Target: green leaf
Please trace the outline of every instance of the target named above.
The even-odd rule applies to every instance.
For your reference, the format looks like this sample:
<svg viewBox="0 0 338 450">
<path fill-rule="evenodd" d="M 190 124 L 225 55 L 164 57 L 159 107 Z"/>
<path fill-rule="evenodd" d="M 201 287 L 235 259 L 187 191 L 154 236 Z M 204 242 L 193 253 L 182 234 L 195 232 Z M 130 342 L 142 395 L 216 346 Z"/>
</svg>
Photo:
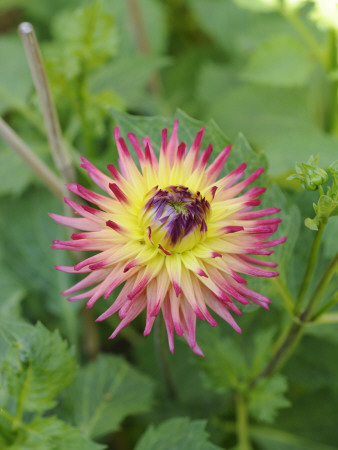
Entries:
<svg viewBox="0 0 338 450">
<path fill-rule="evenodd" d="M 259 442 L 260 447 L 264 450 L 335 450 L 335 446 L 326 445 L 319 442 L 315 439 L 308 439 L 301 436 L 297 433 L 290 433 L 286 431 L 270 427 L 256 426 L 250 426 L 250 434 L 255 442 Z"/>
<path fill-rule="evenodd" d="M 168 128 L 168 136 L 170 136 L 175 118 L 179 120 L 179 128 L 178 130 L 179 140 L 185 142 L 189 148 L 198 132 L 204 124 L 206 128 L 201 148 L 205 148 L 209 143 L 213 144 L 214 151 L 212 157 L 213 160 L 230 142 L 226 136 L 214 121 L 210 120 L 205 124 L 188 116 L 187 114 L 180 110 L 177 110 L 174 119 L 168 119 L 160 116 L 154 116 L 148 117 L 131 115 L 113 110 L 110 111 L 120 129 L 122 136 L 127 136 L 127 132 L 132 132 L 140 139 L 150 136 L 155 151 L 158 155 L 160 150 L 162 129 Z M 240 164 L 234 163 L 236 167 Z"/>
<path fill-rule="evenodd" d="M 100 1 L 97 0 L 90 5 L 78 9 L 71 14 L 67 11 L 62 13 L 56 17 L 52 23 L 53 29 L 53 33 L 57 42 L 57 46 L 55 50 L 60 52 L 59 55 L 62 59 L 64 71 L 68 60 L 71 63 L 65 73 L 68 80 L 73 79 L 83 71 L 87 72 L 100 65 L 115 54 L 117 43 L 117 35 L 114 23 L 114 16 L 104 10 Z"/>
<path fill-rule="evenodd" d="M 0 142 L 0 194 L 1 196 L 9 194 L 16 195 L 21 194 L 34 179 L 35 175 L 31 170 L 13 150 L 6 147 L 4 143 Z M 15 173 L 16 177 L 13 177 L 13 173 Z"/>
<path fill-rule="evenodd" d="M 251 364 L 252 368 L 251 377 L 253 378 L 259 374 L 265 365 L 271 357 L 271 349 L 274 343 L 274 339 L 276 335 L 276 328 L 265 329 L 267 330 L 261 329 L 255 334 L 254 339 L 254 351 L 252 351 L 252 360 Z"/>
<path fill-rule="evenodd" d="M 292 30 L 288 23 L 277 13 L 273 13 L 266 15 L 257 13 L 248 9 L 244 9 L 231 0 L 226 1 L 212 0 L 189 0 L 189 5 L 196 19 L 201 27 L 214 41 L 228 52 L 235 55 L 235 59 L 246 55 L 248 50 L 265 41 L 269 38 L 279 34 L 288 33 Z M 253 4 L 253 1 L 249 3 Z"/>
<path fill-rule="evenodd" d="M 322 195 L 319 200 L 318 203 L 317 207 L 318 205 L 317 215 L 319 219 L 325 219 L 331 216 L 333 216 L 338 215 L 338 201 L 334 201 L 333 199 L 326 195 Z"/>
<path fill-rule="evenodd" d="M 314 219 L 308 218 L 305 219 L 304 223 L 306 227 L 313 231 L 317 231 L 318 230 L 319 222 L 318 218 L 316 216 Z"/>
<path fill-rule="evenodd" d="M 210 450 L 216 450 L 221 448 L 210 443 L 207 440 L 208 435 L 205 431 L 205 421 L 190 421 L 186 418 L 174 418 L 159 425 L 156 430 L 152 425 L 141 438 L 135 448 L 135 450 Z"/>
<path fill-rule="evenodd" d="M 319 391 L 328 387 L 334 392 L 338 394 L 338 379 L 337 377 L 338 363 L 336 356 L 335 358 L 338 339 L 337 334 L 337 326 L 336 324 L 331 327 L 327 324 L 321 324 L 319 325 L 311 325 L 304 330 L 306 334 L 300 343 L 298 347 L 292 364 L 288 364 L 287 369 L 287 375 L 289 379 L 299 391 L 299 395 L 309 392 Z M 316 355 L 316 359 L 314 361 L 314 355 Z"/>
<path fill-rule="evenodd" d="M 337 237 L 337 225 L 336 220 L 329 220 L 326 226 L 325 227 L 324 239 L 323 244 L 325 256 L 329 259 L 333 258 L 337 251 L 336 241 Z"/>
<path fill-rule="evenodd" d="M 22 320 L 18 319 L 9 319 L 5 317 L 1 316 L 0 321 L 0 360 L 3 361 L 6 356 L 8 351 L 11 347 L 16 345 L 19 341 L 22 335 L 28 334 L 32 332 L 32 325 Z"/>
<path fill-rule="evenodd" d="M 199 341 L 207 358 L 198 360 L 197 364 L 202 368 L 206 378 L 207 383 L 211 388 L 221 392 L 227 391 L 230 387 L 238 389 L 242 387 L 246 382 L 249 376 L 249 372 L 243 351 L 235 337 L 229 337 L 225 338 L 221 336 L 218 329 L 208 328 L 204 327 L 199 330 Z"/>
<path fill-rule="evenodd" d="M 26 100 L 32 86 L 32 80 L 30 74 L 28 65 L 23 47 L 18 37 L 14 35 L 2 35 L 0 38 L 0 52 L 2 61 L 0 75 L 0 114 L 3 114 L 7 110 L 16 105 L 18 101 Z M 1 161 L 0 167 L 2 167 L 2 163 Z M 20 179 L 16 180 L 20 183 Z"/>
<path fill-rule="evenodd" d="M 20 280 L 11 273 L 6 266 L 1 260 L 0 263 L 0 271 L 1 275 L 0 280 L 0 291 L 1 295 L 0 310 L 0 315 L 3 317 L 9 317 L 13 318 L 19 316 L 19 305 L 24 296 L 26 292 L 23 286 L 20 285 Z"/>
<path fill-rule="evenodd" d="M 45 190 L 39 189 L 32 189 L 19 199 L 14 202 L 11 198 L 6 198 L 0 204 L 0 231 L 2 238 L 0 242 L 0 255 L 6 262 L 7 267 L 20 281 L 20 285 L 30 293 L 26 306 L 33 318 L 41 320 L 45 317 L 49 320 L 62 317 L 62 322 L 57 324 L 66 334 L 73 343 L 77 332 L 77 317 L 76 313 L 81 305 L 70 304 L 59 294 L 71 285 L 73 277 L 55 270 L 54 265 L 72 265 L 67 252 L 58 252 L 50 248 L 53 239 L 65 237 L 65 230 L 48 217 L 49 212 L 62 214 L 61 203 Z"/>
<path fill-rule="evenodd" d="M 72 427 L 53 416 L 47 418 L 37 417 L 16 435 L 16 440 L 8 447 L 4 447 L 13 450 L 94 450 L 98 450 L 106 448 L 104 445 L 98 444 L 88 439 L 77 429 Z"/>
<path fill-rule="evenodd" d="M 285 36 L 275 36 L 268 41 L 262 44 L 256 49 L 251 54 L 247 65 L 241 74 L 243 79 L 256 83 L 279 87 L 287 87 L 300 86 L 305 84 L 309 78 L 314 66 L 310 52 L 296 39 L 283 35 Z"/>
<path fill-rule="evenodd" d="M 249 410 L 251 415 L 256 419 L 263 422 L 272 423 L 277 415 L 277 411 L 281 408 L 285 408 L 290 406 L 290 402 L 286 399 L 284 395 L 287 390 L 286 378 L 281 375 L 276 375 L 271 378 L 261 380 L 250 393 L 249 400 Z"/>
<path fill-rule="evenodd" d="M 145 91 L 151 76 L 157 71 L 169 65 L 169 59 L 165 57 L 158 57 L 139 55 L 133 56 L 122 56 L 107 64 L 101 66 L 90 78 L 90 90 L 95 93 L 101 92 L 103 90 L 109 90 L 114 92 L 122 98 L 129 107 L 139 109 L 141 104 L 149 97 L 149 92 Z"/>
<path fill-rule="evenodd" d="M 287 279 L 290 275 L 290 270 L 289 270 L 295 246 L 300 232 L 301 222 L 301 214 L 299 208 L 288 199 L 277 185 L 274 184 L 268 187 L 263 199 L 262 207 L 269 207 L 273 206 L 281 209 L 281 211 L 278 215 L 282 220 L 278 228 L 278 230 L 274 235 L 274 239 L 285 236 L 289 237 L 286 242 L 274 248 L 275 252 L 273 258 L 279 265 L 278 269 L 282 278 Z"/>
<path fill-rule="evenodd" d="M 276 10 L 278 10 L 279 5 L 279 1 L 277 0 L 234 0 L 234 3 L 243 8 L 251 10 L 257 12 L 270 12 Z"/>
<path fill-rule="evenodd" d="M 229 158 L 229 162 L 226 167 L 228 171 L 234 170 L 238 165 L 244 162 L 248 163 L 246 171 L 248 175 L 258 168 L 262 167 L 266 170 L 268 166 L 268 162 L 263 152 L 258 153 L 254 152 L 247 140 L 241 132 L 234 142 L 231 154 L 231 158 Z M 264 185 L 267 181 L 267 175 L 265 170 L 265 173 L 259 177 L 258 182 L 259 185 Z"/>
<path fill-rule="evenodd" d="M 79 426 L 85 435 L 92 438 L 98 437 L 117 430 L 122 420 L 129 415 L 143 413 L 149 410 L 151 403 L 153 386 L 150 379 L 133 368 L 126 362 L 119 357 L 101 355 L 95 362 L 80 370 L 72 385 L 65 392 L 65 411 L 73 424 Z"/>
<path fill-rule="evenodd" d="M 35 327 L 31 326 L 24 332 L 18 329 L 18 340 L 9 347 L 7 354 L 1 365 L 1 371 L 3 375 L 3 382 L 6 387 L 7 394 L 1 400 L 9 404 L 14 402 L 17 410 L 30 412 L 39 411 L 45 411 L 52 408 L 56 403 L 55 398 L 64 387 L 70 383 L 73 378 L 76 365 L 74 358 L 73 351 L 68 349 L 67 343 L 63 341 L 57 331 L 52 333 L 39 323 Z"/>
<path fill-rule="evenodd" d="M 139 11 L 145 35 L 144 39 L 149 47 L 149 54 L 160 54 L 165 52 L 168 38 L 168 22 L 166 12 L 166 5 L 156 0 L 138 0 Z M 128 2 L 117 0 L 106 0 L 107 7 L 114 15 L 116 19 L 116 26 L 119 39 L 118 54 L 122 56 L 140 53 L 140 48 L 143 44 L 137 32 L 137 26 L 134 22 L 133 15 L 136 11 L 131 11 L 131 6 Z"/>
<path fill-rule="evenodd" d="M 149 136 L 151 138 L 155 152 L 159 153 L 161 142 L 161 133 L 163 128 L 167 128 L 170 135 L 174 119 L 168 119 L 158 116 L 150 117 L 134 116 L 112 110 L 111 112 L 123 136 L 126 136 L 128 132 L 134 132 L 139 139 Z M 204 124 L 206 129 L 203 140 L 202 148 L 204 148 L 210 143 L 212 143 L 214 151 L 211 159 L 215 158 L 230 142 L 224 133 L 214 121 L 210 120 L 205 123 L 192 118 L 180 110 L 177 110 L 175 117 L 179 122 L 179 128 L 178 132 L 180 140 L 186 143 L 189 148 L 198 132 Z M 250 146 L 244 136 L 240 134 L 235 141 L 232 150 L 231 154 L 225 168 L 226 173 L 230 172 L 244 162 L 248 162 L 248 174 L 259 167 L 267 167 L 267 162 L 265 156 L 261 153 L 255 153 Z"/>
<path fill-rule="evenodd" d="M 308 99 L 306 90 L 298 88 L 282 89 L 237 82 L 235 73 L 224 66 L 213 64 L 203 65 L 198 86 L 198 96 L 204 106 L 202 109 L 204 117 L 212 117 L 216 120 L 220 127 L 225 129 L 231 140 L 235 139 L 239 131 L 243 132 L 254 149 L 259 149 L 268 156 L 270 172 L 274 176 L 294 169 L 296 154 L 298 160 L 307 160 L 311 154 L 317 154 L 320 149 L 326 149 L 321 154 L 321 161 L 323 166 L 329 166 L 336 156 L 338 141 L 335 137 L 324 133 L 314 122 L 307 107 Z"/>
<path fill-rule="evenodd" d="M 292 203 L 289 198 L 285 196 L 282 190 L 277 185 L 273 184 L 268 187 L 266 192 L 262 197 L 262 201 L 261 208 L 277 207 L 282 210 L 276 215 L 282 220 L 272 238 L 277 239 L 287 236 L 287 240 L 282 244 L 274 247 L 275 253 L 266 259 L 276 262 L 278 266 L 276 270 L 280 273 L 279 277 L 263 280 L 259 278 L 255 277 L 250 278 L 250 288 L 267 296 L 273 301 L 283 299 L 287 302 L 291 310 L 292 306 L 292 298 L 286 299 L 284 286 L 292 293 L 297 292 L 296 286 L 298 286 L 299 280 L 299 272 L 305 268 L 306 258 L 302 255 L 295 254 L 295 250 L 301 230 L 301 214 L 297 204 Z M 285 310 L 284 304 L 280 302 L 275 303 Z"/>
<path fill-rule="evenodd" d="M 83 2 L 83 0 L 58 0 L 58 2 L 52 5 L 51 3 L 47 2 L 42 2 L 39 0 L 31 0 L 28 2 L 25 0 L 0 0 L 0 8 L 4 10 L 12 8 L 17 8 L 23 11 L 23 17 L 33 17 L 37 25 L 41 23 L 46 23 L 51 21 L 51 17 L 55 14 L 63 9 L 68 8 L 72 8 L 79 7 Z"/>
</svg>

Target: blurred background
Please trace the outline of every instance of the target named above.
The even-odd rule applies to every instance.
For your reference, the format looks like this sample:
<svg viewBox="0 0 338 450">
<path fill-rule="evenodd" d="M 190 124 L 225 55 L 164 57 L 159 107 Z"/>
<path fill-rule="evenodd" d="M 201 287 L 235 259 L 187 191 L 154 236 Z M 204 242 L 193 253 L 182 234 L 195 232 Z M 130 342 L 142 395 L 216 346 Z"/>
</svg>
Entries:
<svg viewBox="0 0 338 450">
<path fill-rule="evenodd" d="M 337 156 L 338 140 L 337 101 L 338 65 L 337 54 L 338 7 L 336 2 L 297 0 L 120 0 L 85 1 L 80 0 L 0 0 L 0 115 L 55 173 L 38 100 L 17 28 L 22 21 L 32 22 L 39 42 L 60 121 L 65 144 L 71 156 L 80 183 L 93 188 L 79 167 L 79 155 L 83 155 L 101 169 L 117 160 L 112 131 L 121 112 L 140 116 L 162 116 L 173 119 L 179 109 L 201 122 L 214 121 L 231 142 L 243 133 L 256 155 L 265 154 L 269 168 L 266 184 L 273 185 L 271 199 L 284 209 L 282 233 L 290 235 L 287 250 L 278 250 L 276 258 L 282 265 L 283 278 L 291 291 L 297 290 L 314 234 L 303 227 L 303 218 L 312 215 L 313 194 L 301 192 L 296 182 L 286 180 L 296 164 L 320 153 L 320 164 L 326 168 Z M 161 448 L 235 448 L 234 403 L 226 378 L 245 371 L 245 362 L 238 353 L 249 359 L 254 347 L 262 352 L 273 341 L 276 328 L 285 320 L 280 291 L 271 283 L 265 288 L 276 304 L 270 315 L 256 316 L 254 310 L 240 322 L 247 331 L 246 339 L 241 340 L 222 325 L 211 331 L 214 337 L 210 345 L 210 331 L 202 326 L 197 332 L 210 355 L 209 363 L 196 362 L 186 345 L 178 341 L 176 354 L 170 361 L 179 400 L 165 386 L 153 337 L 142 338 L 143 317 L 138 319 L 112 342 L 106 339 L 119 321 L 115 316 L 98 326 L 93 320 L 104 310 L 99 304 L 93 313 L 85 310 L 81 304 L 70 304 L 59 294 L 74 282 L 71 275 L 57 272 L 53 265 L 72 265 L 71 255 L 50 250 L 51 240 L 64 238 L 66 232 L 52 222 L 47 212 L 62 213 L 63 205 L 50 194 L 24 162 L 0 139 L 0 265 L 1 317 L 29 325 L 40 321 L 50 330 L 57 329 L 73 347 L 77 362 L 81 367 L 101 355 L 122 354 L 123 360 L 99 360 L 101 365 L 83 370 L 63 396 L 59 409 L 45 409 L 80 430 L 88 439 L 118 450 Z M 338 397 L 337 329 L 335 324 L 324 329 L 311 328 L 285 373 L 290 378 L 288 400 L 283 397 L 288 385 L 282 378 L 275 381 L 268 394 L 271 414 L 252 413 L 257 423 L 253 426 L 254 448 L 272 450 L 337 450 L 338 437 L 336 424 Z M 171 447 L 161 447 L 153 429 L 154 448 L 149 441 L 138 441 L 149 425 L 176 417 L 206 420 L 211 442 L 207 442 L 203 424 L 196 425 L 195 435 L 206 444 L 198 447 L 196 441 Z M 3 441 L 6 448 L 78 449 L 101 448 L 75 439 L 66 443 L 59 441 L 62 427 L 53 435 L 56 443 L 17 442 L 11 435 Z M 130 375 L 115 402 L 108 401 L 97 410 L 113 374 L 124 370 Z M 320 256 L 323 268 L 335 253 L 336 229 L 329 223 Z M 194 429 L 183 422 L 161 430 L 164 436 L 189 432 Z M 95 391 L 96 379 L 103 371 L 106 377 Z M 88 398 L 88 405 L 83 405 L 79 398 Z M 3 330 L 13 329 L 12 325 L 3 324 Z M 126 406 L 117 412 L 117 404 Z M 292 403 L 292 407 L 276 412 Z"/>
</svg>

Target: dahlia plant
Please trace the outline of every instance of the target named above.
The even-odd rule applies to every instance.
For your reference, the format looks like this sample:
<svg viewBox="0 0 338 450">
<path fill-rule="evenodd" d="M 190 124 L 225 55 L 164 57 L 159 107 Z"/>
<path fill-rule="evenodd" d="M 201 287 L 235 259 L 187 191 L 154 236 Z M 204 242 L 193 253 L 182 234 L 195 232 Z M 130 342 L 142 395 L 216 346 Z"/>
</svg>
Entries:
<svg viewBox="0 0 338 450">
<path fill-rule="evenodd" d="M 145 336 L 150 333 L 155 320 L 161 310 L 167 331 L 170 351 L 174 353 L 174 331 L 179 336 L 183 335 L 195 354 L 204 355 L 196 341 L 196 318 L 207 321 L 212 327 L 218 324 L 210 313 L 210 309 L 232 326 L 237 333 L 242 331 L 231 314 L 241 315 L 239 306 L 254 303 L 268 310 L 269 298 L 250 289 L 242 275 L 261 277 L 276 277 L 278 272 L 269 269 L 277 267 L 276 263 L 261 259 L 260 255 L 271 255 L 273 251 L 267 249 L 284 242 L 286 237 L 267 241 L 277 229 L 280 218 L 262 218 L 279 213 L 279 208 L 253 210 L 262 202 L 258 197 L 266 191 L 262 186 L 245 189 L 260 176 L 264 169 L 259 168 L 242 181 L 246 167 L 245 163 L 219 178 L 232 146 L 225 147 L 212 163 L 207 165 L 213 150 L 211 144 L 200 153 L 204 126 L 197 134 L 190 148 L 178 139 L 178 121 L 175 121 L 170 139 L 167 139 L 167 130 L 163 129 L 159 159 L 155 154 L 151 141 L 146 137 L 140 142 L 134 134 L 128 133 L 129 140 L 136 154 L 139 165 L 135 164 L 125 141 L 120 134 L 119 128 L 115 127 L 115 138 L 119 156 L 119 171 L 114 165 L 108 165 L 109 177 L 83 157 L 81 166 L 86 169 L 93 180 L 107 195 L 95 193 L 77 184 L 68 184 L 68 189 L 100 209 L 78 204 L 66 197 L 65 202 L 81 217 L 66 217 L 51 213 L 55 222 L 83 231 L 73 234 L 71 241 L 55 240 L 51 248 L 98 252 L 72 267 L 57 266 L 57 270 L 88 275 L 63 293 L 71 301 L 87 299 L 87 307 L 91 308 L 100 297 L 108 298 L 117 287 L 124 283 L 123 288 L 113 303 L 96 321 L 101 321 L 118 312 L 121 322 L 109 338 L 113 338 L 146 308 Z"/>
</svg>

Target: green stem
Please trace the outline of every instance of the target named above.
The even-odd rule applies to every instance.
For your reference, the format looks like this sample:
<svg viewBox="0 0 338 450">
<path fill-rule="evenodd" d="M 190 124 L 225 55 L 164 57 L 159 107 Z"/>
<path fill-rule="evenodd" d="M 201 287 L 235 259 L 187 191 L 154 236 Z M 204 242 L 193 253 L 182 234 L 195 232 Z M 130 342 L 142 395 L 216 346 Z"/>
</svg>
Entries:
<svg viewBox="0 0 338 450">
<path fill-rule="evenodd" d="M 322 318 L 326 311 L 330 310 L 330 309 L 338 303 L 338 299 L 334 297 L 334 298 L 331 299 L 324 305 L 310 318 L 311 322 L 318 322 L 316 321 L 320 318 Z"/>
<path fill-rule="evenodd" d="M 299 293 L 297 301 L 295 307 L 295 315 L 300 311 L 313 275 L 314 270 L 318 254 L 323 233 L 325 227 L 325 223 L 321 222 L 316 233 L 315 239 L 314 239 L 307 267 Z"/>
<path fill-rule="evenodd" d="M 328 87 L 327 106 L 325 118 L 324 129 L 328 132 L 332 132 L 336 131 L 337 123 L 337 113 L 338 91 L 338 81 L 335 79 L 333 80 L 329 78 L 330 72 L 334 72 L 337 68 L 338 63 L 337 56 L 337 37 L 335 29 L 331 29 L 328 33 L 328 60 L 327 64 L 328 80 Z"/>
<path fill-rule="evenodd" d="M 295 322 L 292 323 L 287 333 L 275 352 L 272 358 L 265 368 L 253 379 L 250 385 L 250 390 L 263 378 L 269 376 L 274 373 L 282 367 L 292 354 L 294 351 L 304 330 L 304 325 L 310 320 L 312 312 L 319 302 L 333 275 L 335 273 L 338 260 L 338 253 L 330 263 L 323 275 L 314 292 L 306 309 L 295 318 Z"/>
<path fill-rule="evenodd" d="M 304 313 L 305 317 L 310 317 L 310 320 L 314 320 L 315 317 L 319 317 L 320 310 L 311 318 L 311 314 L 321 300 L 325 291 L 329 284 L 332 278 L 336 271 L 338 263 L 338 252 L 328 266 L 325 271 L 317 287 L 314 292 Z M 327 308 L 325 304 L 322 309 L 326 310 Z"/>
<path fill-rule="evenodd" d="M 13 422 L 13 429 L 17 428 L 20 423 L 21 423 L 24 410 L 25 400 L 26 402 L 27 393 L 31 377 L 32 369 L 32 367 L 30 363 L 27 368 L 26 375 L 19 397 L 18 404 L 17 413 L 15 417 L 15 422 Z"/>
<path fill-rule="evenodd" d="M 10 414 L 2 408 L 0 408 L 0 417 L 2 417 L 6 420 L 12 424 L 12 429 L 16 429 L 14 430 L 20 429 L 24 429 L 28 431 L 30 431 L 29 427 L 20 421 L 15 417 Z"/>
<path fill-rule="evenodd" d="M 288 312 L 292 315 L 293 313 L 294 306 L 294 302 L 290 293 L 286 285 L 280 279 L 280 278 L 275 277 L 277 278 L 273 278 L 273 281 L 280 293 L 284 301 L 284 304 Z"/>
<path fill-rule="evenodd" d="M 172 400 L 176 400 L 178 397 L 168 358 L 168 351 L 167 347 L 164 343 L 164 332 L 163 321 L 158 318 L 155 322 L 155 346 L 159 365 L 166 385 L 169 396 Z"/>
<path fill-rule="evenodd" d="M 322 314 L 321 316 L 316 323 L 317 324 L 333 324 L 333 323 L 337 324 L 338 322 L 338 312 L 330 312 L 332 313 Z"/>
<path fill-rule="evenodd" d="M 236 429 L 238 441 L 238 450 L 251 450 L 251 446 L 249 438 L 248 415 L 248 409 L 247 402 L 242 392 L 238 392 L 236 399 Z"/>
<path fill-rule="evenodd" d="M 252 381 L 250 384 L 250 389 L 253 389 L 260 380 L 273 374 L 281 368 L 294 351 L 303 331 L 303 322 L 300 320 L 291 324 L 286 336 L 280 345 L 277 349 L 269 363 L 266 366 Z"/>
</svg>

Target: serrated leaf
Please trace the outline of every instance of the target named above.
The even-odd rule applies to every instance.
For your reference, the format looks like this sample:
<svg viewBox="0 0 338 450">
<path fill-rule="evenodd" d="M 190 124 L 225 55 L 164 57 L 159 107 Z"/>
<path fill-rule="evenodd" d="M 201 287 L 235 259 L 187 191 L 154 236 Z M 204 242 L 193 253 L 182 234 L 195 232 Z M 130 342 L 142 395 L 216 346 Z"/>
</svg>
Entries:
<svg viewBox="0 0 338 450">
<path fill-rule="evenodd" d="M 274 239 L 285 236 L 288 237 L 287 241 L 281 245 L 275 248 L 274 260 L 279 264 L 278 269 L 281 274 L 282 278 L 286 278 L 289 274 L 290 261 L 300 232 L 301 222 L 301 214 L 296 204 L 291 204 L 288 199 L 277 185 L 273 184 L 267 190 L 264 196 L 262 206 L 265 207 L 272 206 L 280 208 L 281 212 L 277 215 L 283 220 L 279 225 L 278 230 L 274 235 Z"/>
<path fill-rule="evenodd" d="M 52 23 L 54 36 L 59 42 L 58 48 L 61 52 L 61 56 L 67 60 L 72 60 L 73 68 L 73 72 L 67 74 L 68 79 L 72 79 L 82 71 L 88 71 L 98 66 L 115 54 L 117 43 L 117 35 L 114 23 L 114 16 L 104 10 L 100 1 L 96 0 L 90 5 L 76 10 L 72 13 L 64 12 L 57 16 Z"/>
<path fill-rule="evenodd" d="M 249 398 L 249 410 L 251 415 L 256 419 L 263 422 L 272 423 L 276 417 L 277 413 L 280 408 L 285 408 L 290 406 L 290 402 L 286 399 L 284 395 L 287 390 L 286 378 L 281 375 L 275 375 L 273 377 L 259 381 L 255 387 L 251 392 Z"/>
<path fill-rule="evenodd" d="M 17 433 L 15 441 L 8 447 L 12 450 L 94 450 L 98 450 L 106 448 L 105 446 L 91 441 L 87 438 L 77 429 L 72 427 L 53 416 L 48 418 L 38 417 L 36 418 Z"/>
<path fill-rule="evenodd" d="M 101 355 L 95 362 L 80 370 L 72 385 L 65 392 L 65 410 L 72 423 L 78 426 L 86 436 L 93 438 L 118 430 L 119 425 L 124 418 L 132 414 L 139 414 L 149 410 L 151 403 L 153 386 L 150 379 L 136 370 L 121 358 Z"/>
<path fill-rule="evenodd" d="M 20 281 L 20 285 L 29 291 L 30 295 L 35 302 L 28 303 L 33 318 L 40 319 L 48 312 L 48 319 L 62 317 L 62 330 L 66 332 L 70 340 L 74 342 L 77 328 L 76 312 L 80 305 L 71 305 L 66 303 L 59 293 L 68 288 L 72 281 L 69 277 L 54 269 L 53 265 L 70 265 L 69 255 L 64 252 L 55 252 L 50 247 L 52 240 L 59 236 L 63 236 L 64 231 L 49 218 L 48 213 L 52 211 L 62 213 L 61 203 L 45 190 L 39 189 L 32 189 L 19 199 L 14 202 L 12 198 L 6 198 L 0 204 L 0 231 L 2 238 L 0 242 L 0 254 L 6 261 L 7 266 Z M 40 300 L 36 302 L 36 295 Z"/>
<path fill-rule="evenodd" d="M 314 65 L 311 55 L 305 47 L 298 41 L 292 37 L 284 36 L 276 36 L 261 45 L 252 52 L 247 65 L 241 74 L 243 79 L 256 83 L 279 87 L 288 87 L 305 85 L 313 69 Z"/>
<path fill-rule="evenodd" d="M 73 378 L 76 365 L 74 358 L 73 351 L 68 349 L 67 343 L 63 341 L 56 330 L 52 333 L 39 323 L 35 326 L 26 327 L 25 333 L 22 329 L 17 331 L 17 341 L 12 343 L 1 365 L 1 371 L 6 394 L 1 400 L 8 404 L 15 404 L 17 409 L 28 412 L 45 411 L 52 408 L 56 403 L 55 398 L 64 387 L 70 383 Z"/>
<path fill-rule="evenodd" d="M 249 375 L 249 370 L 242 350 L 237 340 L 233 337 L 225 338 L 221 337 L 218 329 L 206 328 L 200 329 L 199 341 L 207 358 L 198 360 L 197 364 L 202 368 L 205 375 L 207 384 L 212 388 L 221 392 L 227 391 L 230 387 L 239 388 L 245 383 Z"/>
<path fill-rule="evenodd" d="M 232 149 L 232 159 L 229 158 L 229 162 L 227 165 L 227 170 L 234 170 L 237 166 L 243 162 L 247 162 L 247 174 L 251 173 L 258 168 L 262 168 L 267 169 L 268 165 L 268 162 L 264 153 L 258 153 L 254 152 L 248 141 L 242 133 L 240 133 L 234 142 Z M 267 176 L 266 172 L 258 178 L 258 182 L 260 185 L 265 184 L 267 180 Z"/>
<path fill-rule="evenodd" d="M 32 329 L 32 325 L 22 320 L 14 318 L 2 317 L 0 319 L 0 360 L 3 361 L 10 347 L 16 344 L 20 340 L 21 336 L 31 333 Z"/>
<path fill-rule="evenodd" d="M 272 328 L 265 330 L 261 329 L 255 334 L 254 339 L 254 351 L 252 351 L 252 360 L 251 365 L 252 369 L 251 376 L 254 377 L 260 373 L 264 366 L 268 361 L 269 357 L 271 357 L 271 351 L 273 340 L 276 335 L 276 328 Z"/>
<path fill-rule="evenodd" d="M 205 421 L 190 421 L 186 418 L 174 418 L 159 425 L 156 430 L 152 425 L 141 438 L 134 450 L 192 450 L 216 450 L 221 448 L 207 441 L 208 434 L 205 431 Z"/>
<path fill-rule="evenodd" d="M 128 132 L 134 132 L 139 139 L 148 136 L 151 138 L 155 152 L 159 153 L 161 142 L 161 133 L 163 128 L 167 128 L 169 133 L 171 132 L 174 120 L 165 118 L 159 116 L 149 117 L 134 116 L 112 110 L 111 112 L 116 122 L 120 129 L 122 135 L 126 136 Z M 190 117 L 181 110 L 177 110 L 175 117 L 179 122 L 179 127 L 178 132 L 180 140 L 186 143 L 189 148 L 202 126 L 206 128 L 202 144 L 203 149 L 211 142 L 214 150 L 211 160 L 215 158 L 230 142 L 230 141 L 214 120 L 210 120 L 205 123 L 194 119 Z M 229 172 L 245 161 L 248 165 L 248 173 L 252 172 L 259 167 L 267 167 L 267 162 L 265 156 L 261 153 L 255 153 L 250 146 L 244 136 L 240 134 L 233 145 L 230 157 L 224 169 L 225 174 Z"/>
</svg>

